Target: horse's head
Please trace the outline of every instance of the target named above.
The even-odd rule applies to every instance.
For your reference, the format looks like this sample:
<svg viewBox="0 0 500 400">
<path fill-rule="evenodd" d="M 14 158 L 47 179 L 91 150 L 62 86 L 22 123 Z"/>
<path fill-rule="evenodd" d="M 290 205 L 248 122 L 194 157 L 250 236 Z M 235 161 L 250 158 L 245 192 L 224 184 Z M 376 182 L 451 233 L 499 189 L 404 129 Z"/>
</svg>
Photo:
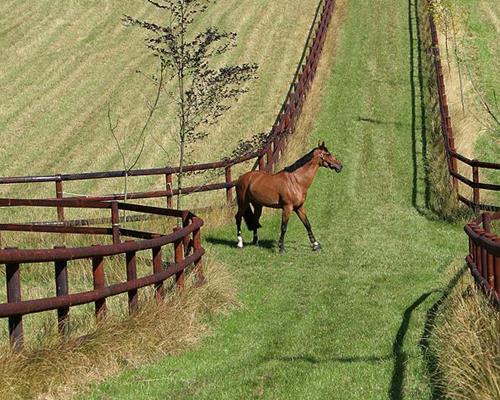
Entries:
<svg viewBox="0 0 500 400">
<path fill-rule="evenodd" d="M 328 168 L 333 169 L 338 173 L 342 170 L 343 167 L 340 161 L 336 157 L 332 155 L 326 147 L 324 142 L 318 142 L 318 146 L 315 150 L 315 154 L 317 155 L 320 166 Z"/>
</svg>

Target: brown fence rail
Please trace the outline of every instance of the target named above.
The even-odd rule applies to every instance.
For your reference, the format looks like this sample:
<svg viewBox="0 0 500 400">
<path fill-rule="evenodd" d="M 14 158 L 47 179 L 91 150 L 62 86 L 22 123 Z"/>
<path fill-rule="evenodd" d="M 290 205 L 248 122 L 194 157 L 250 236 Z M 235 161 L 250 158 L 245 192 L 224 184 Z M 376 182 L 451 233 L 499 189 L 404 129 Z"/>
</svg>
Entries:
<svg viewBox="0 0 500 400">
<path fill-rule="evenodd" d="M 470 159 L 458 153 L 455 147 L 455 141 L 450 117 L 442 66 L 437 30 L 435 22 L 431 12 L 428 17 L 429 27 L 431 39 L 431 53 L 433 57 L 433 62 L 438 94 L 440 114 L 441 127 L 448 164 L 448 168 L 453 184 L 457 191 L 459 200 L 473 209 L 478 210 L 500 211 L 500 205 L 486 204 L 481 201 L 481 194 L 483 190 L 494 191 L 500 191 L 500 184 L 489 183 L 480 181 L 484 175 L 486 170 L 495 170 L 500 171 L 500 164 L 480 161 L 475 159 Z M 471 168 L 472 180 L 459 173 L 457 165 L 458 161 L 467 165 Z M 458 181 L 462 182 L 472 190 L 472 200 L 466 197 L 459 192 Z"/>
<path fill-rule="evenodd" d="M 475 280 L 478 285 L 486 294 L 494 305 L 500 310 L 500 237 L 491 230 L 491 222 L 495 220 L 500 220 L 500 213 L 484 213 L 479 217 L 470 223 L 464 228 L 469 238 L 469 253 L 466 259 L 468 265 Z"/>
<path fill-rule="evenodd" d="M 204 252 L 202 245 L 200 229 L 203 224 L 202 220 L 190 212 L 118 202 L 95 202 L 79 199 L 69 200 L 0 199 L 0 207 L 68 207 L 82 209 L 88 208 L 110 210 L 109 227 L 93 226 L 78 227 L 61 224 L 0 224 L 0 231 L 27 232 L 37 232 L 88 235 L 109 235 L 112 239 L 112 244 L 68 248 L 64 247 L 56 247 L 52 249 L 34 249 L 0 248 L 0 264 L 4 264 L 6 269 L 7 303 L 0 303 L 0 318 L 7 318 L 11 345 L 15 349 L 21 349 L 24 340 L 23 325 L 23 315 L 57 309 L 58 330 L 63 334 L 68 329 L 70 307 L 94 302 L 96 318 L 101 319 L 106 313 L 106 298 L 128 292 L 128 303 L 130 315 L 138 310 L 138 289 L 154 285 L 157 302 L 161 302 L 165 296 L 163 282 L 174 275 L 177 291 L 183 291 L 185 269 L 193 264 L 197 283 L 204 281 L 202 259 Z M 54 263 L 56 292 L 54 297 L 31 300 L 22 300 L 20 274 L 24 264 Z M 122 228 L 120 224 L 120 210 L 164 217 L 172 217 L 182 220 L 182 228 L 175 228 L 170 235 Z M 69 293 L 68 278 L 68 264 L 75 260 L 88 260 L 88 267 L 92 268 L 93 290 L 77 293 Z M 124 255 L 127 281 L 106 286 L 105 271 L 106 260 L 115 255 Z M 141 251 L 151 251 L 152 274 L 137 278 L 137 254 Z M 162 251 L 168 244 L 173 246 L 174 259 L 170 262 L 162 261 Z M 133 240 L 122 241 L 123 236 Z"/>
<path fill-rule="evenodd" d="M 260 148 L 238 158 L 210 163 L 190 165 L 183 168 L 183 172 L 195 172 L 221 169 L 225 169 L 225 181 L 183 188 L 180 192 L 172 187 L 173 176 L 179 173 L 179 167 L 168 167 L 132 170 L 124 170 L 70 174 L 59 174 L 40 176 L 0 177 L 0 185 L 23 184 L 31 184 L 53 182 L 55 186 L 55 198 L 61 199 L 65 197 L 64 182 L 75 181 L 117 178 L 128 176 L 142 177 L 156 175 L 164 175 L 165 189 L 152 191 L 100 195 L 96 196 L 79 196 L 75 198 L 83 198 L 96 201 L 102 201 L 132 199 L 165 198 L 167 207 L 171 208 L 173 204 L 173 196 L 180 194 L 187 194 L 217 190 L 226 190 L 226 202 L 231 203 L 234 197 L 233 190 L 235 183 L 232 178 L 232 169 L 235 165 L 255 159 L 254 168 L 272 171 L 275 164 L 279 161 L 288 141 L 289 135 L 293 133 L 297 121 L 302 110 L 305 99 L 313 82 L 335 5 L 335 0 L 320 0 L 304 49 L 301 59 L 283 104 L 265 144 Z M 64 221 L 64 206 L 62 202 L 57 208 L 57 217 L 59 221 Z"/>
</svg>

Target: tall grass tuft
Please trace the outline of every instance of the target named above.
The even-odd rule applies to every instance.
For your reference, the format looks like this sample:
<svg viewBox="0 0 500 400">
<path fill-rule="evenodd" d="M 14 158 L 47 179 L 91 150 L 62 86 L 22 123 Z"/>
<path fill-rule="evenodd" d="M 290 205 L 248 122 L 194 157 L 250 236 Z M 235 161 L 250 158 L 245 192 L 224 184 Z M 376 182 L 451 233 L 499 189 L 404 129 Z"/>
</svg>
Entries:
<svg viewBox="0 0 500 400">
<path fill-rule="evenodd" d="M 207 283 L 200 287 L 187 286 L 185 292 L 180 296 L 173 295 L 160 305 L 156 305 L 152 299 L 142 307 L 138 314 L 125 320 L 115 317 L 108 318 L 98 325 L 94 332 L 82 338 L 63 341 L 55 336 L 44 335 L 43 347 L 18 353 L 4 352 L 0 357 L 0 399 L 24 399 L 29 398 L 60 399 L 69 398 L 75 394 L 84 390 L 91 383 L 99 382 L 127 368 L 133 368 L 166 355 L 176 354 L 199 341 L 202 336 L 208 334 L 208 327 L 201 320 L 208 315 L 225 313 L 237 306 L 235 286 L 231 277 L 225 268 L 205 257 Z"/>
<path fill-rule="evenodd" d="M 488 400 L 500 398 L 500 313 L 491 306 L 485 296 L 472 283 L 472 279 L 467 273 L 460 283 L 445 301 L 438 316 L 434 337 L 431 340 L 431 347 L 437 357 L 437 370 L 439 374 L 436 384 L 445 398 L 460 400 Z"/>
</svg>

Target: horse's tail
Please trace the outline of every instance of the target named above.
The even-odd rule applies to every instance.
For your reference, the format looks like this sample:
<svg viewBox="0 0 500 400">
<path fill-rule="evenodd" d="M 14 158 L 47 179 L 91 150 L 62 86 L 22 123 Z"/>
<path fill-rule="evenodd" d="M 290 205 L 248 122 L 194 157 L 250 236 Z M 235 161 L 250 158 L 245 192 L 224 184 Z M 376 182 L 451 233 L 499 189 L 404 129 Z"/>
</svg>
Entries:
<svg viewBox="0 0 500 400">
<path fill-rule="evenodd" d="M 247 207 L 243 217 L 248 229 L 251 231 L 253 231 L 261 227 L 261 226 L 254 213 L 250 205 L 250 203 Z"/>
</svg>

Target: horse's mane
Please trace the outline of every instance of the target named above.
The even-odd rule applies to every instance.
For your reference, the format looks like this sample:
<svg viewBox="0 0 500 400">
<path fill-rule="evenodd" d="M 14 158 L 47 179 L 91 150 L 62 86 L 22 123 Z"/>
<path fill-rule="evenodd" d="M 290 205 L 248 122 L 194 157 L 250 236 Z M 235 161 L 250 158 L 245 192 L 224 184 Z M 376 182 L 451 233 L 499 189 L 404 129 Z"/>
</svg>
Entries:
<svg viewBox="0 0 500 400">
<path fill-rule="evenodd" d="M 314 152 L 317 149 L 312 149 L 311 151 L 299 159 L 289 166 L 284 168 L 284 171 L 289 172 L 293 172 L 307 163 L 313 158 Z"/>
</svg>

